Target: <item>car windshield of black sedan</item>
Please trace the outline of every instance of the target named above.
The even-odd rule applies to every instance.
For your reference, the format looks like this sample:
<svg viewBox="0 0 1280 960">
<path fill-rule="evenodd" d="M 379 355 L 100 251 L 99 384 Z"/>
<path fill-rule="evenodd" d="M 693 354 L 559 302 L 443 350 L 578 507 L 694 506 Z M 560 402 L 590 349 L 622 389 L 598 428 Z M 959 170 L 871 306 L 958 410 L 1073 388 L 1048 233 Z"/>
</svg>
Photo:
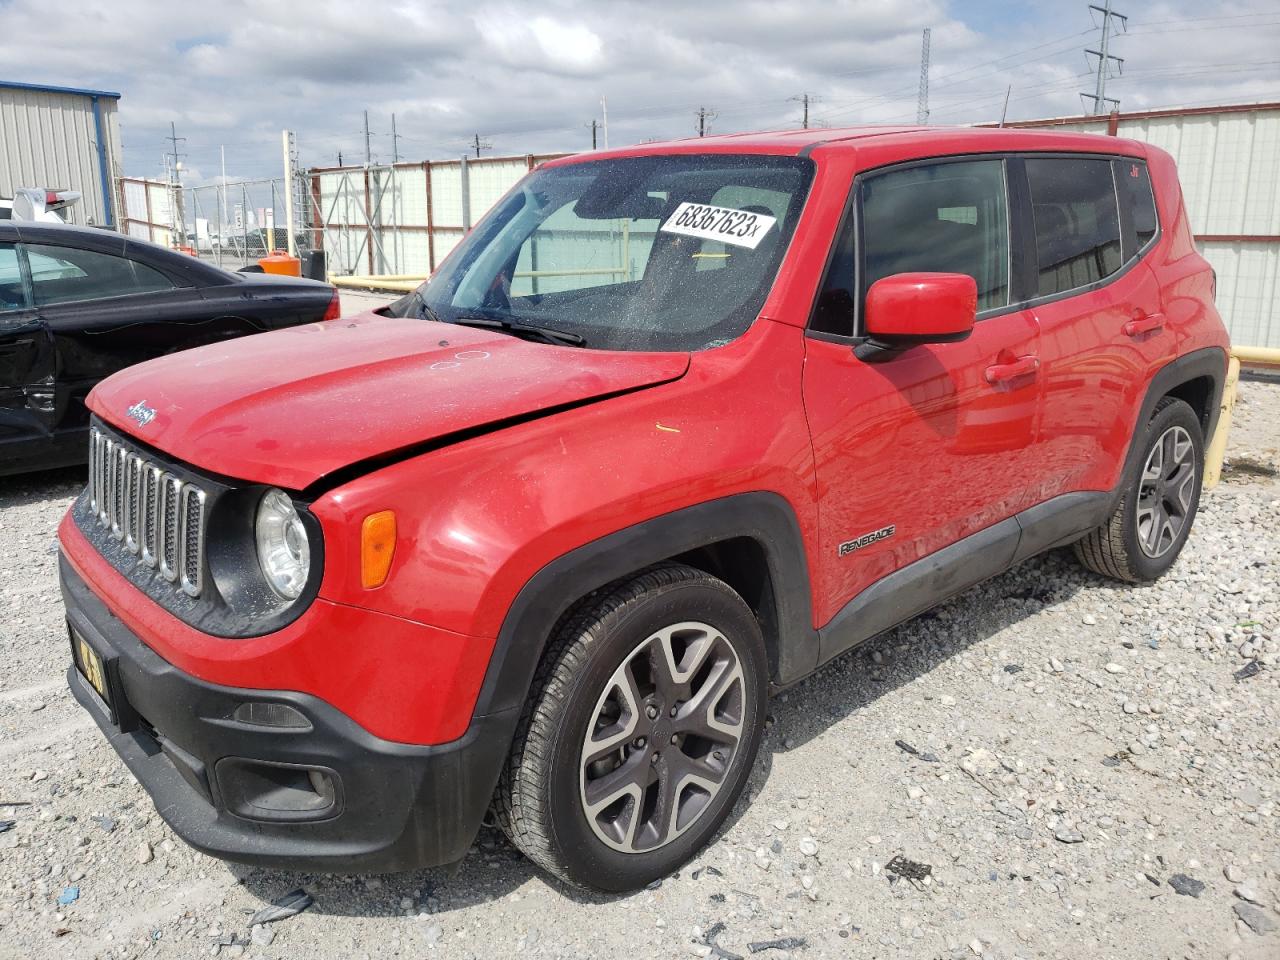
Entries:
<svg viewBox="0 0 1280 960">
<path fill-rule="evenodd" d="M 617 350 L 700 350 L 730 342 L 744 332 L 761 311 L 812 180 L 812 161 L 786 157 L 731 155 L 666 155 L 581 162 L 534 171 L 483 219 L 430 281 L 399 305 L 397 312 L 447 321 L 485 320 L 534 326 L 581 337 L 589 348 Z"/>
</svg>

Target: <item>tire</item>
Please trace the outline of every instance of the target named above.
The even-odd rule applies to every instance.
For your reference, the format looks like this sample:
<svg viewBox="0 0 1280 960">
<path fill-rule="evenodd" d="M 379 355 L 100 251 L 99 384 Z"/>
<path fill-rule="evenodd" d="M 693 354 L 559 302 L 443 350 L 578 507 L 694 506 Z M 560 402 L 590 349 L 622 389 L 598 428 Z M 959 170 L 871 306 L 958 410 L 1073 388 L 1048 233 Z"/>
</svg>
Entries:
<svg viewBox="0 0 1280 960">
<path fill-rule="evenodd" d="M 1201 423 L 1189 404 L 1176 398 L 1166 397 L 1159 401 L 1139 440 L 1141 451 L 1129 476 L 1125 477 L 1122 497 L 1108 521 L 1074 544 L 1075 555 L 1081 564 L 1093 572 L 1125 582 L 1144 583 L 1156 580 L 1174 564 L 1191 530 L 1200 500 L 1204 453 Z"/>
<path fill-rule="evenodd" d="M 497 822 L 516 847 L 547 872 L 578 886 L 613 892 L 635 890 L 669 874 L 704 846 L 721 826 L 747 781 L 762 735 L 767 694 L 767 658 L 759 624 L 743 600 L 721 580 L 687 566 L 670 564 L 648 570 L 590 595 L 563 619 L 541 661 L 494 798 Z"/>
</svg>

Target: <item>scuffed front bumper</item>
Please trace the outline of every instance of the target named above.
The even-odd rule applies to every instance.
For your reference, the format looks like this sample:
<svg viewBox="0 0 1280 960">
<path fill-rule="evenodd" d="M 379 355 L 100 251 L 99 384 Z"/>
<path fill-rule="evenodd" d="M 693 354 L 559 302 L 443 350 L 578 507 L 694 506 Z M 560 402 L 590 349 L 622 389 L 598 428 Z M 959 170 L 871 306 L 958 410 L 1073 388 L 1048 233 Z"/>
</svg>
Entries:
<svg viewBox="0 0 1280 960">
<path fill-rule="evenodd" d="M 74 665 L 68 671 L 70 688 L 153 799 L 160 815 L 180 837 L 197 849 L 221 858 L 264 866 L 335 872 L 387 872 L 432 866 L 460 859 L 473 841 L 490 800 L 515 722 L 514 711 L 474 719 L 459 740 L 422 747 L 380 739 L 319 697 L 297 692 L 221 686 L 196 678 L 162 659 L 114 615 L 63 556 L 59 573 L 69 623 L 104 659 L 115 711 L 109 712 Z M 269 726 L 233 718 L 238 707 L 248 703 L 286 705 L 293 726 Z"/>
</svg>

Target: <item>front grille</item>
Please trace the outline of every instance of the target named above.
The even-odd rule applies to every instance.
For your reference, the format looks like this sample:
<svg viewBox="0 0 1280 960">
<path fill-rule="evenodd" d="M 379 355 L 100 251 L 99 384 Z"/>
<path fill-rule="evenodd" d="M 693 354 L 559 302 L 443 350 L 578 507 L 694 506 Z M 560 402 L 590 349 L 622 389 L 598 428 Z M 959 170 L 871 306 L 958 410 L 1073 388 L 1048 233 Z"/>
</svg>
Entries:
<svg viewBox="0 0 1280 960">
<path fill-rule="evenodd" d="M 200 486 L 176 476 L 132 446 L 93 428 L 90 435 L 89 492 L 90 508 L 99 523 L 127 554 L 138 556 L 143 564 L 159 571 L 162 577 L 192 597 L 199 597 L 203 583 L 207 494 Z"/>
</svg>

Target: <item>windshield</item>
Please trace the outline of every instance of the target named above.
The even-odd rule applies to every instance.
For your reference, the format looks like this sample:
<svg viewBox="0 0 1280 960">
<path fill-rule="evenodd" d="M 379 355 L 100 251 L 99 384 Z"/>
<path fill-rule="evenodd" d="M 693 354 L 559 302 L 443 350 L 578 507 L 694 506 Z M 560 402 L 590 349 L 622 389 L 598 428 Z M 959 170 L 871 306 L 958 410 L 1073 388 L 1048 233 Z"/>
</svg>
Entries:
<svg viewBox="0 0 1280 960">
<path fill-rule="evenodd" d="M 732 155 L 664 156 L 593 161 L 535 170 L 479 223 L 432 279 L 396 308 L 398 314 L 418 313 L 448 322 L 487 320 L 510 329 L 536 327 L 580 338 L 588 348 L 631 351 L 698 350 L 725 344 L 742 334 L 759 314 L 800 212 L 812 177 L 812 161 L 798 158 Z"/>
</svg>

